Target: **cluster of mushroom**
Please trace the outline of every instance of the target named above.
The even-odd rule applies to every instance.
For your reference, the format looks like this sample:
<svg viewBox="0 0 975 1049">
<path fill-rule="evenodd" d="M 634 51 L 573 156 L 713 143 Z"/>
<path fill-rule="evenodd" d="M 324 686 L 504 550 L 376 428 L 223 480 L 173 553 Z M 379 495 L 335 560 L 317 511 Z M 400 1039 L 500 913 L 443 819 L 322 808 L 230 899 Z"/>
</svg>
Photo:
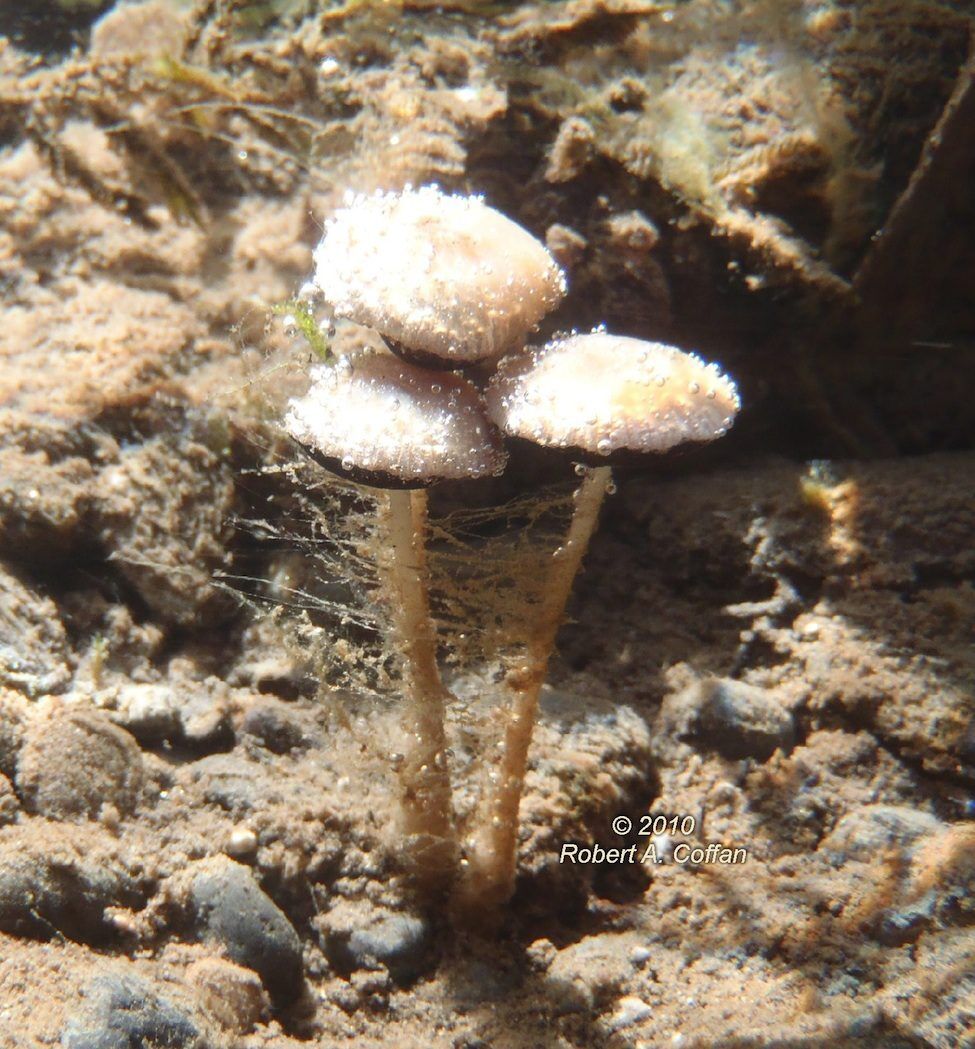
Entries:
<svg viewBox="0 0 975 1049">
<path fill-rule="evenodd" d="M 609 456 L 619 450 L 660 452 L 688 441 L 709 441 L 727 432 L 740 405 L 734 384 L 715 367 L 670 346 L 597 332 L 556 338 L 541 348 L 525 348 L 526 336 L 566 293 L 565 277 L 542 243 L 477 197 L 448 196 L 433 186 L 352 199 L 330 219 L 315 254 L 315 284 L 332 314 L 371 327 L 382 336 L 392 353 L 367 352 L 317 367 L 306 396 L 291 401 L 285 427 L 305 451 L 333 471 L 385 491 L 381 501 L 389 555 L 381 570 L 402 658 L 407 750 L 400 769 L 405 834 L 416 871 L 429 887 L 443 886 L 463 866 L 457 897 L 467 906 L 495 905 L 509 897 L 514 885 L 518 810 L 540 690 L 571 587 L 587 547 L 610 477 Z M 519 639 L 529 657 L 506 681 L 507 706 L 501 766 L 482 805 L 477 826 L 461 848 L 455 828 L 443 725 L 448 692 L 440 677 L 435 629 L 430 615 L 425 562 L 426 488 L 437 481 L 500 474 L 507 463 L 502 434 L 575 451 L 575 458 L 599 464 L 585 469 L 568 535 L 553 562 L 533 636 Z"/>
</svg>

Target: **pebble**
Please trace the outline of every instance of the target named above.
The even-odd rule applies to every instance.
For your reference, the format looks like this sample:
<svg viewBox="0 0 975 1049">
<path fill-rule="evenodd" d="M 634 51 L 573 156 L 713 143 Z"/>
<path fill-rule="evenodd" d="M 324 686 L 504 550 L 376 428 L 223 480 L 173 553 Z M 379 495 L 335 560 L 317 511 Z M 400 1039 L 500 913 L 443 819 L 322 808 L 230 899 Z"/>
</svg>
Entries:
<svg viewBox="0 0 975 1049">
<path fill-rule="evenodd" d="M 135 974 L 110 972 L 95 976 L 86 988 L 84 1004 L 66 1020 L 61 1036 L 61 1049 L 135 1049 L 139 1047 L 164 1047 L 168 1049 L 205 1049 L 206 1043 L 196 1023 L 173 1003 L 155 992 L 151 983 Z"/>
<path fill-rule="evenodd" d="M 373 970 L 384 966 L 394 981 L 401 986 L 409 985 L 425 972 L 430 963 L 431 929 L 425 918 L 375 907 L 362 901 L 345 900 L 338 903 L 327 915 L 325 921 L 325 950 L 331 964 L 338 972 L 347 975 L 359 970 Z"/>
<path fill-rule="evenodd" d="M 629 958 L 627 938 L 617 933 L 585 938 L 562 949 L 548 971 L 546 981 L 547 989 L 557 1013 L 588 1012 L 600 1007 L 604 1008 L 619 995 L 632 976 L 632 964 Z"/>
<path fill-rule="evenodd" d="M 111 906 L 139 909 L 145 904 L 144 893 L 116 856 L 117 842 L 95 825 L 72 827 L 34 819 L 26 823 L 0 828 L 0 931 L 44 939 L 59 933 L 80 943 L 101 944 L 116 936 L 116 929 L 103 913 Z"/>
<path fill-rule="evenodd" d="M 285 712 L 280 709 L 281 704 L 267 701 L 257 703 L 248 710 L 241 725 L 242 731 L 258 740 L 264 748 L 275 754 L 285 754 L 300 747 L 304 739 L 302 728 Z"/>
<path fill-rule="evenodd" d="M 348 949 L 356 964 L 356 968 L 373 968 L 377 962 L 386 967 L 393 979 L 400 985 L 408 985 L 417 979 L 424 970 L 425 955 L 429 946 L 430 932 L 428 924 L 419 917 L 403 914 L 390 914 L 366 928 L 354 931 L 348 942 Z"/>
<path fill-rule="evenodd" d="M 251 1033 L 258 1022 L 267 1016 L 270 1006 L 260 978 L 252 970 L 239 966 L 220 958 L 205 958 L 193 963 L 187 970 L 187 984 L 195 988 L 201 1005 L 226 1031 L 240 1035 Z"/>
<path fill-rule="evenodd" d="M 256 972 L 278 1006 L 294 1000 L 301 992 L 303 971 L 301 943 L 288 918 L 263 891 L 249 868 L 224 857 L 213 857 L 197 864 L 190 878 L 189 896 L 194 915 L 204 939 L 222 945 L 231 960 Z"/>
<path fill-rule="evenodd" d="M 734 760 L 752 758 L 765 761 L 778 749 L 789 752 L 795 744 L 795 726 L 791 712 L 783 706 L 774 694 L 762 688 L 728 678 L 714 678 L 702 683 L 699 690 L 699 726 L 702 739 L 725 757 Z"/>
<path fill-rule="evenodd" d="M 945 827 L 934 815 L 905 806 L 874 804 L 859 807 L 842 818 L 833 830 L 820 844 L 819 849 L 834 856 L 839 863 L 852 859 L 870 863 L 890 848 L 901 848 L 909 851 L 917 844 L 933 838 Z"/>
<path fill-rule="evenodd" d="M 140 742 L 152 744 L 164 740 L 181 739 L 194 744 L 219 742 L 230 737 L 228 689 L 220 682 L 210 678 L 202 682 L 158 683 L 127 682 L 118 689 L 111 719 L 133 734 Z"/>
<path fill-rule="evenodd" d="M 122 726 L 142 743 L 154 743 L 175 737 L 179 730 L 179 719 L 176 700 L 172 688 L 166 683 L 127 682 L 118 688 L 112 712 L 112 720 Z"/>
<path fill-rule="evenodd" d="M 882 914 L 873 931 L 873 938 L 885 946 L 900 947 L 916 941 L 921 934 L 933 921 L 938 900 L 935 892 L 929 892 L 923 899 L 914 904 L 901 908 L 892 908 Z"/>
<path fill-rule="evenodd" d="M 613 1031 L 632 1026 L 653 1015 L 653 1009 L 640 998 L 633 996 L 624 996 L 618 1001 L 616 1010 L 611 1014 L 608 1023 L 609 1029 Z"/>
<path fill-rule="evenodd" d="M 258 836 L 250 827 L 236 827 L 231 831 L 226 848 L 228 854 L 235 857 L 252 855 L 258 846 Z"/>
<path fill-rule="evenodd" d="M 230 726 L 228 688 L 216 678 L 208 678 L 191 691 L 181 693 L 178 706 L 180 723 L 184 739 L 193 744 L 206 744 L 221 741 L 232 742 L 232 731 Z"/>
<path fill-rule="evenodd" d="M 141 752 L 132 737 L 97 711 L 64 710 L 53 708 L 39 716 L 29 728 L 17 761 L 16 786 L 25 808 L 32 812 L 56 819 L 96 818 L 104 804 L 113 804 L 120 814 L 131 814 L 136 808 L 145 780 Z"/>
<path fill-rule="evenodd" d="M 265 765 L 236 753 L 219 753 L 206 756 L 186 767 L 190 782 L 205 802 L 215 804 L 236 815 L 242 815 L 255 810 L 259 811 L 280 800 L 281 795 L 280 786 L 271 772 Z"/>
</svg>

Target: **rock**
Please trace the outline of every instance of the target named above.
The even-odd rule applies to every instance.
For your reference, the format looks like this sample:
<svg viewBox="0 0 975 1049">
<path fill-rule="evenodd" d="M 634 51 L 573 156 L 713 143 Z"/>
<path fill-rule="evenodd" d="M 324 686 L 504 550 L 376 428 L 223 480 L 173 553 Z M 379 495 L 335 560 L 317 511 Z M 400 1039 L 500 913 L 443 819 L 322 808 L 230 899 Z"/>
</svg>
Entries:
<svg viewBox="0 0 975 1049">
<path fill-rule="evenodd" d="M 947 925 L 970 926 L 975 923 L 975 823 L 957 823 L 946 827 L 942 832 L 918 843 L 912 866 L 912 890 L 915 896 L 925 893 L 934 893 L 936 915 L 940 923 Z"/>
<path fill-rule="evenodd" d="M 29 589 L 10 573 L 0 568 L 0 685 L 7 685 L 31 696 L 63 692 L 70 682 L 71 674 L 68 664 L 68 642 L 57 608 L 53 601 Z"/>
<path fill-rule="evenodd" d="M 61 1049 L 175 1049 L 204 1049 L 206 1043 L 196 1023 L 183 1011 L 167 999 L 156 993 L 148 981 L 132 973 L 111 972 L 94 976 L 85 992 L 85 1003 L 66 1022 L 61 1035 Z"/>
<path fill-rule="evenodd" d="M 11 778 L 15 775 L 17 755 L 23 742 L 24 724 L 28 702 L 19 694 L 0 686 L 0 772 Z"/>
<path fill-rule="evenodd" d="M 225 740 L 232 744 L 229 715 L 229 690 L 225 683 L 212 676 L 201 682 L 188 683 L 182 690 L 178 704 L 179 719 L 184 739 L 193 744 L 207 744 Z"/>
<path fill-rule="evenodd" d="M 254 810 L 263 809 L 281 799 L 281 792 L 272 775 L 264 765 L 235 753 L 221 753 L 207 756 L 187 766 L 188 777 L 193 788 L 205 802 L 216 804 L 233 814 L 240 816 Z"/>
<path fill-rule="evenodd" d="M 359 970 L 369 970 L 384 967 L 395 982 L 402 986 L 412 984 L 430 965 L 431 930 L 428 923 L 420 917 L 373 907 L 363 901 L 340 901 L 325 917 L 325 948 L 331 964 L 340 972 L 347 975 Z"/>
<path fill-rule="evenodd" d="M 0 930 L 18 935 L 45 938 L 58 933 L 77 941 L 96 945 L 110 941 L 115 935 L 115 928 L 104 916 L 105 908 L 112 906 L 139 908 L 145 904 L 145 895 L 118 855 L 118 843 L 97 826 L 65 826 L 36 818 L 24 824 L 0 828 Z"/>
<path fill-rule="evenodd" d="M 131 814 L 137 806 L 144 780 L 141 752 L 131 736 L 98 712 L 54 709 L 42 713 L 30 726 L 17 762 L 16 785 L 27 810 L 57 819 L 97 817 L 103 805 L 112 804 L 120 814 Z"/>
<path fill-rule="evenodd" d="M 263 747 L 275 754 L 284 754 L 299 748 L 304 740 L 304 734 L 300 724 L 296 723 L 282 707 L 281 702 L 269 701 L 259 701 L 248 709 L 241 726 L 242 731 L 258 740 Z"/>
<path fill-rule="evenodd" d="M 26 419 L 22 414 L 9 431 L 5 426 L 0 451 L 0 552 L 17 560 L 25 559 L 44 564 L 46 568 L 69 560 L 79 545 L 78 534 L 85 517 L 89 484 L 93 475 L 92 463 L 80 452 L 73 427 Z"/>
<path fill-rule="evenodd" d="M 791 712 L 782 706 L 773 693 L 758 687 L 728 678 L 712 678 L 699 685 L 699 729 L 702 740 L 725 757 L 731 759 L 753 758 L 765 761 L 778 749 L 789 752 L 795 744 L 795 726 Z"/>
<path fill-rule="evenodd" d="M 190 877 L 189 886 L 190 902 L 202 939 L 222 945 L 231 960 L 257 972 L 278 1007 L 294 1000 L 301 992 L 303 968 L 301 943 L 292 925 L 284 914 L 262 890 L 250 869 L 225 857 L 215 857 L 197 863 Z"/>
<path fill-rule="evenodd" d="M 643 1000 L 634 996 L 623 996 L 617 1003 L 617 1007 L 610 1017 L 607 1026 L 612 1032 L 631 1026 L 651 1017 L 654 1010 Z"/>
<path fill-rule="evenodd" d="M 92 28 L 90 53 L 98 58 L 131 58 L 137 56 L 147 59 L 181 55 L 185 46 L 189 20 L 183 11 L 162 0 L 144 0 L 115 5 L 95 22 Z"/>
<path fill-rule="evenodd" d="M 418 917 L 402 914 L 392 914 L 375 922 L 366 928 L 355 930 L 349 938 L 348 949 L 358 968 L 371 968 L 378 964 L 385 966 L 394 980 L 401 985 L 408 985 L 417 979 L 425 969 L 425 958 L 430 940 L 430 929 L 426 922 Z"/>
<path fill-rule="evenodd" d="M 193 963 L 187 971 L 187 983 L 195 988 L 201 1005 L 223 1029 L 234 1034 L 249 1034 L 259 1021 L 268 1014 L 270 1006 L 260 978 L 253 971 L 219 958 L 205 958 Z"/>
<path fill-rule="evenodd" d="M 199 419 L 200 440 L 193 440 L 189 433 L 160 435 L 121 451 L 118 461 L 104 470 L 98 479 L 94 500 L 94 517 L 102 542 L 128 580 L 160 621 L 186 627 L 229 611 L 229 600 L 212 586 L 213 570 L 224 563 L 234 491 L 231 467 L 207 445 L 206 420 Z"/>
<path fill-rule="evenodd" d="M 170 685 L 166 683 L 144 683 L 127 681 L 119 687 L 111 714 L 112 720 L 123 727 L 142 743 L 153 743 L 176 737 L 180 729 L 180 722 L 177 699 Z"/>
<path fill-rule="evenodd" d="M 646 722 L 633 708 L 586 694 L 576 694 L 546 687 L 541 692 L 540 709 L 520 811 L 519 875 L 535 884 L 535 891 L 550 900 L 556 892 L 561 906 L 569 906 L 572 894 L 581 902 L 594 872 L 593 865 L 559 864 L 561 842 L 569 841 L 621 845 L 611 829 L 612 817 L 622 813 L 643 813 L 658 789 L 650 732 Z"/>
<path fill-rule="evenodd" d="M 921 901 L 902 907 L 889 909 L 882 914 L 873 929 L 873 937 L 884 946 L 899 947 L 915 942 L 924 930 L 929 927 L 934 917 L 937 900 L 936 893 L 930 892 Z"/>
<path fill-rule="evenodd" d="M 838 863 L 854 860 L 872 862 L 886 851 L 896 848 L 911 852 L 916 845 L 934 838 L 945 826 L 931 814 L 908 807 L 876 804 L 863 806 L 845 815 L 831 832 L 819 845 L 819 850 L 834 856 Z"/>
<path fill-rule="evenodd" d="M 588 1012 L 598 1007 L 603 1007 L 620 994 L 632 976 L 632 966 L 627 953 L 632 943 L 621 934 L 607 934 L 589 937 L 560 950 L 546 973 L 545 981 L 557 1011 L 561 1013 Z"/>
<path fill-rule="evenodd" d="M 140 742 L 147 743 L 178 739 L 194 744 L 208 744 L 231 738 L 229 718 L 229 688 L 213 676 L 202 681 L 183 679 L 175 682 L 144 683 L 127 681 L 118 688 L 111 713 L 112 720 L 133 734 Z"/>
</svg>

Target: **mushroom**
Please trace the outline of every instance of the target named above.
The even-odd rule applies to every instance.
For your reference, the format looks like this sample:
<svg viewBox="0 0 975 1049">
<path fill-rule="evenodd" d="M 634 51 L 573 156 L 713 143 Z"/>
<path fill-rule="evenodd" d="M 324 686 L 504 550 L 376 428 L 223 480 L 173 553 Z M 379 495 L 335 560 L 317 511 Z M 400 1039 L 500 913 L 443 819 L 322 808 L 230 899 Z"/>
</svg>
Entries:
<svg viewBox="0 0 975 1049">
<path fill-rule="evenodd" d="M 308 393 L 290 402 L 284 428 L 305 451 L 329 469 L 384 491 L 378 500 L 388 541 L 388 560 L 378 566 L 391 611 L 393 629 L 402 650 L 407 750 L 399 769 L 403 795 L 403 830 L 410 842 L 418 875 L 432 888 L 450 877 L 456 855 L 449 776 L 445 756 L 444 711 L 447 694 L 438 669 L 436 636 L 430 614 L 425 559 L 427 516 L 426 487 L 437 481 L 501 473 L 507 460 L 499 436 L 486 417 L 479 393 L 468 381 L 449 373 L 430 372 L 386 354 L 371 353 L 315 369 Z"/>
<path fill-rule="evenodd" d="M 735 384 L 714 365 L 671 346 L 599 332 L 557 338 L 542 348 L 503 360 L 486 393 L 489 416 L 504 432 L 546 446 L 576 449 L 582 459 L 599 465 L 584 467 L 584 480 L 576 493 L 573 517 L 565 541 L 555 554 L 534 630 L 527 639 L 525 662 L 506 677 L 511 700 L 504 732 L 501 770 L 482 809 L 480 824 L 470 846 L 460 902 L 480 907 L 504 902 L 514 889 L 518 811 L 541 687 L 572 585 L 588 546 L 612 474 L 606 458 L 616 452 L 664 452 L 686 442 L 706 442 L 725 435 L 741 406 Z"/>
<path fill-rule="evenodd" d="M 433 365 L 455 368 L 498 357 L 520 346 L 528 332 L 563 298 L 566 288 L 564 275 L 544 246 L 524 229 L 485 203 L 481 197 L 443 194 L 435 185 L 397 192 L 354 197 L 327 221 L 324 235 L 315 252 L 315 283 L 333 314 L 375 328 L 398 354 Z"/>
</svg>

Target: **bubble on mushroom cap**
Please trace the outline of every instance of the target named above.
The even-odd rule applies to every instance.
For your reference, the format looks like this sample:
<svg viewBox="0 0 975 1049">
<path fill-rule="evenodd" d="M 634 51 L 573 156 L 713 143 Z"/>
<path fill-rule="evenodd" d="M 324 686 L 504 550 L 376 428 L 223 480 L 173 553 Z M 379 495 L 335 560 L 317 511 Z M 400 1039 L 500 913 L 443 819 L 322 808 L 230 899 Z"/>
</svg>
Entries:
<svg viewBox="0 0 975 1049">
<path fill-rule="evenodd" d="M 354 197 L 326 223 L 324 236 L 315 252 L 315 282 L 335 314 L 372 327 L 410 349 L 459 364 L 499 356 L 514 346 L 560 301 L 566 290 L 564 275 L 544 246 L 529 233 L 475 196 L 445 195 L 434 185 L 400 192 Z"/>
<path fill-rule="evenodd" d="M 384 354 L 367 354 L 313 370 L 311 387 L 303 397 L 290 400 L 284 427 L 296 441 L 323 457 L 340 464 L 343 471 L 358 471 L 422 483 L 443 479 L 460 479 L 501 473 L 506 460 L 499 435 L 486 416 L 480 395 L 470 382 L 448 373 L 431 372 Z"/>
<path fill-rule="evenodd" d="M 735 385 L 717 366 L 671 346 L 600 332 L 557 338 L 544 347 L 504 359 L 486 395 L 489 416 L 506 432 L 547 446 L 576 447 L 602 455 L 621 449 L 661 453 L 683 443 L 709 441 L 725 435 L 741 405 Z"/>
</svg>

